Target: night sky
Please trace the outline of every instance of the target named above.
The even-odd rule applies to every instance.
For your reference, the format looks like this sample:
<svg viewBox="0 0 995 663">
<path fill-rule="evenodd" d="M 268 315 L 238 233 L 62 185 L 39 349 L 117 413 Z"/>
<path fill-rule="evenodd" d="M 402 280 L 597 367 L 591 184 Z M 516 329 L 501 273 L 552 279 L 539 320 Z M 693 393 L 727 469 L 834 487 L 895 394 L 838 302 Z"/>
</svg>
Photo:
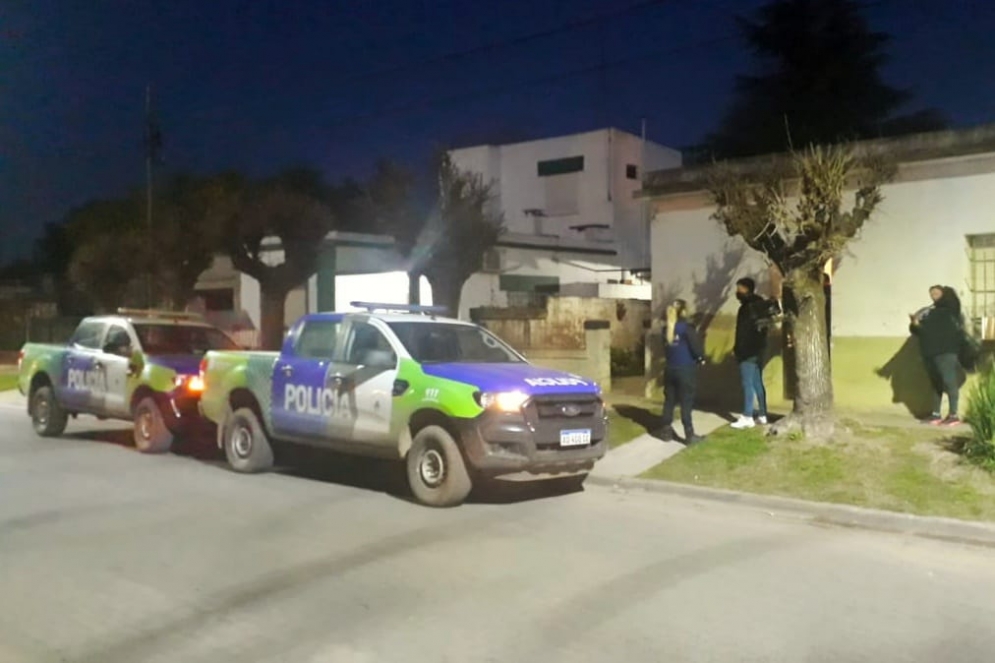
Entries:
<svg viewBox="0 0 995 663">
<path fill-rule="evenodd" d="M 733 16 L 761 5 L 760 0 L 503 0 L 370 0 L 366 2 L 286 0 L 0 0 L 0 263 L 25 253 L 46 222 L 59 220 L 70 207 L 96 197 L 116 195 L 144 181 L 143 122 L 145 85 L 152 82 L 164 137 L 165 168 L 205 172 L 229 167 L 260 175 L 306 161 L 324 169 L 330 177 L 364 177 L 380 156 L 419 165 L 434 145 L 513 141 L 613 126 L 636 132 L 645 116 L 650 140 L 677 147 L 694 144 L 715 126 L 733 88 L 733 80 L 750 62 L 735 32 Z M 887 0 L 868 3 L 872 25 L 893 35 L 886 81 L 917 91 L 916 105 L 940 108 L 956 127 L 995 122 L 995 5 L 990 0 Z"/>
</svg>

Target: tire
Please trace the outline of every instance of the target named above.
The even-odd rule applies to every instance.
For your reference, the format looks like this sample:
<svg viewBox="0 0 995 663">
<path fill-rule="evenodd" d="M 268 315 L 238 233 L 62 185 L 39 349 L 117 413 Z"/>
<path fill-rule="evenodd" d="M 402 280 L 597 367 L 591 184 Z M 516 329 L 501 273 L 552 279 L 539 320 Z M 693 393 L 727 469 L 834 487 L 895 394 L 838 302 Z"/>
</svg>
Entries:
<svg viewBox="0 0 995 663">
<path fill-rule="evenodd" d="M 62 435 L 67 427 L 68 419 L 68 414 L 56 400 L 53 389 L 49 386 L 43 386 L 35 390 L 31 397 L 30 413 L 34 430 L 40 437 L 57 437 Z"/>
<path fill-rule="evenodd" d="M 273 449 L 267 435 L 254 411 L 248 408 L 242 408 L 230 413 L 223 424 L 223 447 L 228 464 L 234 470 L 241 473 L 259 473 L 271 469 L 274 463 Z"/>
<path fill-rule="evenodd" d="M 414 438 L 406 459 L 408 483 L 416 499 L 423 504 L 435 507 L 446 507 L 460 505 L 469 494 L 472 488 L 472 482 L 460 449 L 453 437 L 443 428 L 436 426 L 428 426 L 419 431 Z"/>
<path fill-rule="evenodd" d="M 134 425 L 133 434 L 135 447 L 142 453 L 165 453 L 170 450 L 175 436 L 167 427 L 157 404 L 153 398 L 146 397 L 140 400 L 134 411 Z"/>
</svg>

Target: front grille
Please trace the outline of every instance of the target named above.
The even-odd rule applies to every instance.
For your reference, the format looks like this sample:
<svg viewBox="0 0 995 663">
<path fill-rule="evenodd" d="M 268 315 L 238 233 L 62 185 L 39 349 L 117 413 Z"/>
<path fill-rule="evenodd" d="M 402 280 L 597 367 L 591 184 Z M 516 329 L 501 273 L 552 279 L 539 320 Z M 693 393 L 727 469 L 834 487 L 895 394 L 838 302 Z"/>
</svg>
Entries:
<svg viewBox="0 0 995 663">
<path fill-rule="evenodd" d="M 536 448 L 540 450 L 569 449 L 560 445 L 560 431 L 572 429 L 590 429 L 592 433 L 592 444 L 599 442 L 605 435 L 603 405 L 599 397 L 592 395 L 581 395 L 563 394 L 538 396 L 531 399 L 524 409 L 525 416 L 533 432 Z"/>
<path fill-rule="evenodd" d="M 532 400 L 536 414 L 540 419 L 570 419 L 582 417 L 592 417 L 597 415 L 600 407 L 600 401 L 597 397 L 587 396 L 579 397 L 566 395 L 558 397 L 538 397 Z"/>
</svg>

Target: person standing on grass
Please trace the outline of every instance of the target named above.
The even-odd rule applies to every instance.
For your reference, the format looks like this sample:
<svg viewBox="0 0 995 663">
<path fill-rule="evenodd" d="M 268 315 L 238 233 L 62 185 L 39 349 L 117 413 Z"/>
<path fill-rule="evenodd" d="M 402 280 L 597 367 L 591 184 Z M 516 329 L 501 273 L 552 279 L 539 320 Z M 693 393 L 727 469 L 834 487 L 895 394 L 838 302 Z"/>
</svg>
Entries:
<svg viewBox="0 0 995 663">
<path fill-rule="evenodd" d="M 749 429 L 758 424 L 767 425 L 767 398 L 762 374 L 767 347 L 767 328 L 761 324 L 764 304 L 763 298 L 757 295 L 755 281 L 750 278 L 742 278 L 736 282 L 736 296 L 740 304 L 737 316 L 733 354 L 738 362 L 744 399 L 744 405 L 741 416 L 731 426 L 735 429 Z"/>
<path fill-rule="evenodd" d="M 661 438 L 665 441 L 673 441 L 676 437 L 673 425 L 675 407 L 679 405 L 681 412 L 681 420 L 685 435 L 684 441 L 687 446 L 703 441 L 703 437 L 695 434 L 692 419 L 696 381 L 697 365 L 704 363 L 704 354 L 700 336 L 694 327 L 687 319 L 687 303 L 683 300 L 677 298 L 668 308 L 666 314 L 665 344 L 664 401 Z"/>
<path fill-rule="evenodd" d="M 932 412 L 925 422 L 933 425 L 955 426 L 960 424 L 958 412 L 961 371 L 959 356 L 964 337 L 964 329 L 959 298 L 952 288 L 937 285 L 930 288 L 930 295 L 933 300 L 933 305 L 910 315 L 910 332 L 918 338 L 922 357 L 933 388 L 933 401 Z M 944 393 L 948 401 L 948 416 L 943 418 L 941 412 Z"/>
</svg>

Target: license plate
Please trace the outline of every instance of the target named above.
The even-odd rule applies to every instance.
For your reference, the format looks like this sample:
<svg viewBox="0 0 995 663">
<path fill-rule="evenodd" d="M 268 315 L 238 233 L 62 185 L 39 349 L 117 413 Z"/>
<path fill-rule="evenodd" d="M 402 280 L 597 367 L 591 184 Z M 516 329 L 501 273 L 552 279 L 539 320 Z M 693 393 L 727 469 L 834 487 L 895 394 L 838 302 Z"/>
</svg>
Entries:
<svg viewBox="0 0 995 663">
<path fill-rule="evenodd" d="M 591 444 L 591 430 L 586 429 L 582 430 L 564 430 L 560 432 L 560 445 L 564 447 L 585 446 Z"/>
</svg>

